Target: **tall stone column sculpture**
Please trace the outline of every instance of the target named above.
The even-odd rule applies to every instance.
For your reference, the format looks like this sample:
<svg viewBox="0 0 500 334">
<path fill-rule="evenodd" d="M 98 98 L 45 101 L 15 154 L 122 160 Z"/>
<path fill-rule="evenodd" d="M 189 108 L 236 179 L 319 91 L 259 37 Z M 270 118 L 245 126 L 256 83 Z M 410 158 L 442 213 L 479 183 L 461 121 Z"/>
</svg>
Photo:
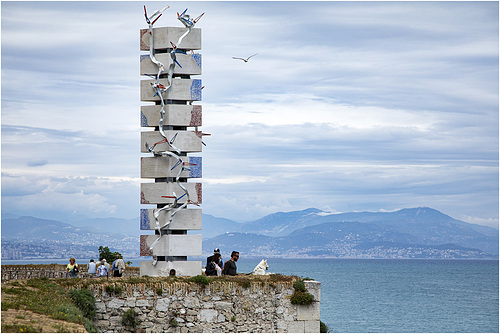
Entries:
<svg viewBox="0 0 500 334">
<path fill-rule="evenodd" d="M 152 28 L 167 7 L 148 16 L 145 6 L 145 15 L 149 28 L 140 30 L 140 49 L 149 53 L 142 54 L 140 60 L 140 74 L 148 77 L 140 83 L 141 101 L 148 103 L 141 106 L 141 154 L 141 178 L 146 179 L 141 185 L 141 204 L 156 205 L 156 208 L 147 208 L 141 209 L 140 229 L 154 231 L 156 234 L 140 235 L 140 256 L 152 256 L 152 261 L 141 261 L 140 266 L 141 275 L 157 276 L 166 276 L 174 274 L 178 276 L 193 276 L 201 274 L 201 261 L 187 261 L 187 256 L 202 256 L 202 234 L 187 234 L 187 230 L 201 230 L 202 225 L 201 210 L 192 206 L 202 204 L 202 184 L 198 182 L 188 182 L 189 178 L 202 178 L 202 158 L 190 155 L 202 151 L 202 133 L 198 127 L 202 125 L 202 106 L 193 102 L 201 101 L 201 80 L 191 77 L 201 75 L 201 54 L 194 52 L 201 49 L 201 30 L 193 27 L 203 14 L 193 20 L 184 12 L 176 16 L 185 27 L 168 27 Z"/>
</svg>

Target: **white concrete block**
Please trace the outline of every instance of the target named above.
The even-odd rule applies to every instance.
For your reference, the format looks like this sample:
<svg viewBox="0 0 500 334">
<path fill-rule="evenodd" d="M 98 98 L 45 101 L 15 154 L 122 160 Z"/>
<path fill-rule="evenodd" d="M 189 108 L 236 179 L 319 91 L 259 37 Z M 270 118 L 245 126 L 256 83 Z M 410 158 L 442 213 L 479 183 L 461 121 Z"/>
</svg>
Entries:
<svg viewBox="0 0 500 334">
<path fill-rule="evenodd" d="M 291 322 L 288 322 L 287 325 L 287 332 L 290 333 L 305 333 L 305 326 L 304 321 L 295 321 Z"/>
<path fill-rule="evenodd" d="M 168 104 L 164 106 L 164 114 L 163 126 L 182 126 L 191 127 L 202 126 L 202 105 L 190 105 Z M 158 126 L 161 118 L 161 105 L 145 105 L 141 107 L 141 127 L 151 127 Z"/>
<path fill-rule="evenodd" d="M 188 200 L 187 196 L 179 198 L 186 193 L 184 191 L 176 182 L 157 182 L 155 183 L 141 183 L 141 204 L 166 204 L 175 202 L 173 198 L 163 197 L 164 196 L 173 196 L 174 191 L 178 199 L 178 203 L 184 203 Z M 186 188 L 192 203 L 201 204 L 202 200 L 202 183 L 180 183 Z"/>
<path fill-rule="evenodd" d="M 308 293 L 312 294 L 314 297 L 314 301 L 320 302 L 319 301 L 321 300 L 321 282 L 315 281 L 304 281 L 304 283 Z"/>
<path fill-rule="evenodd" d="M 289 322 L 281 320 L 277 320 L 277 328 L 280 330 L 286 330 L 287 328 L 287 323 Z"/>
<path fill-rule="evenodd" d="M 175 152 L 171 145 L 166 142 L 167 141 L 177 148 L 182 152 L 202 152 L 202 132 L 199 131 L 164 130 L 166 137 L 165 139 L 159 131 L 151 131 L 141 132 L 141 153 L 149 153 L 146 144 L 147 143 L 149 147 L 153 147 L 156 144 L 154 151 L 158 152 L 165 151 Z"/>
<path fill-rule="evenodd" d="M 140 275 L 142 276 L 147 275 L 153 277 L 164 277 L 169 276 L 170 269 L 174 269 L 176 272 L 176 276 L 196 276 L 201 274 L 201 268 L 202 266 L 201 261 L 173 261 L 169 262 L 165 261 L 158 261 L 155 267 L 152 261 L 140 261 Z"/>
<path fill-rule="evenodd" d="M 175 158 L 170 156 L 157 156 L 155 157 L 141 157 L 141 178 L 156 178 L 177 177 L 178 175 L 182 178 L 202 178 L 202 157 L 190 157 L 184 156 L 180 157 L 182 162 Z"/>
<path fill-rule="evenodd" d="M 154 247 L 153 251 L 155 255 L 162 256 L 201 256 L 202 252 L 202 235 L 180 235 L 171 234 L 167 235 L 163 235 Z M 140 235 L 140 256 L 151 256 L 150 249 L 151 245 L 158 239 L 158 235 Z"/>
<path fill-rule="evenodd" d="M 168 228 L 172 230 L 202 230 L 202 209 L 183 209 L 175 214 Z M 156 224 L 154 216 L 154 209 L 141 209 L 140 220 L 141 220 L 140 227 L 141 230 L 156 230 Z M 158 219 L 161 227 L 171 218 L 172 211 L 161 211 Z"/>
<path fill-rule="evenodd" d="M 160 27 L 156 28 L 153 28 L 153 43 L 155 50 L 162 49 L 172 48 L 171 42 L 176 44 L 181 36 L 188 30 L 188 28 L 180 27 Z M 184 37 L 180 45 L 176 45 L 178 49 L 191 50 L 201 50 L 201 28 L 192 28 L 190 33 Z M 149 50 L 150 40 L 150 34 L 148 33 L 148 29 L 140 29 L 140 50 Z"/>
<path fill-rule="evenodd" d="M 297 320 L 302 320 L 311 321 L 320 320 L 320 303 L 318 302 L 313 302 L 309 305 L 296 305 L 297 311 Z"/>
<path fill-rule="evenodd" d="M 174 100 L 191 101 L 201 101 L 202 95 L 202 81 L 199 79 L 187 79 L 173 78 L 171 87 L 165 92 L 161 94 L 164 100 L 170 99 Z M 161 99 L 151 84 L 157 82 L 154 80 L 141 80 L 140 84 L 141 100 L 142 102 L 160 101 Z M 160 83 L 166 88 L 169 84 L 167 79 L 160 79 Z"/>
<path fill-rule="evenodd" d="M 177 62 L 182 66 L 175 64 L 174 69 L 174 75 L 202 75 L 201 62 L 201 54 L 195 54 L 187 53 L 189 54 L 176 53 L 176 58 Z M 157 65 L 152 62 L 148 53 L 140 56 L 140 75 L 157 75 L 159 69 Z M 170 53 L 156 53 L 155 56 L 156 60 L 160 62 L 164 65 L 164 69 L 162 73 L 169 73 L 169 68 L 173 61 Z"/>
<path fill-rule="evenodd" d="M 318 320 L 314 320 L 316 321 L 304 321 L 304 332 L 307 333 L 319 333 L 320 331 L 320 321 Z"/>
</svg>

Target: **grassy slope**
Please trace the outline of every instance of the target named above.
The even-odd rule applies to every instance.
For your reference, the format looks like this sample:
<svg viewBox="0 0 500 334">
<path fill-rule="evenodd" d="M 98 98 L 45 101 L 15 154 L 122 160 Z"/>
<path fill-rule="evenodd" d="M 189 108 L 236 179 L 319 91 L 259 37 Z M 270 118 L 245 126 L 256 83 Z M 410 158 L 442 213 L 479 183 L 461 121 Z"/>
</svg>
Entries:
<svg viewBox="0 0 500 334">
<path fill-rule="evenodd" d="M 42 278 L 37 279 L 23 280 L 12 281 L 2 285 L 1 293 L 2 299 L 1 306 L 2 314 L 1 327 L 3 332 L 85 332 L 85 327 L 83 326 L 87 320 L 83 316 L 82 312 L 74 305 L 64 289 L 53 280 Z"/>
</svg>

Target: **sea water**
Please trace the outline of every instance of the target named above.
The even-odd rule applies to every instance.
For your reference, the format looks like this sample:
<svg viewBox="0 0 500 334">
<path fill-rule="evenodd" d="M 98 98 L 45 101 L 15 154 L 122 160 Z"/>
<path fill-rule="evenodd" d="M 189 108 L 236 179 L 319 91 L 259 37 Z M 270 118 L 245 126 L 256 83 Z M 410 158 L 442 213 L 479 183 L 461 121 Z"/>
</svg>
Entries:
<svg viewBox="0 0 500 334">
<path fill-rule="evenodd" d="M 426 333 L 499 333 L 499 261 L 477 260 L 368 260 L 346 259 L 278 259 L 268 258 L 269 272 L 314 279 L 321 282 L 321 320 L 328 326 L 329 332 L 358 333 L 407 333 L 411 332 Z M 259 263 L 260 259 L 246 257 L 242 255 L 237 264 L 239 273 L 249 273 Z M 67 264 L 67 260 L 59 260 L 21 261 L 2 261 L 2 264 L 53 263 Z M 134 266 L 138 266 L 141 260 L 132 260 Z M 86 260 L 78 260 L 77 263 L 86 263 Z"/>
<path fill-rule="evenodd" d="M 314 279 L 321 282 L 321 299 L 320 318 L 329 327 L 329 332 L 360 333 L 405 333 L 409 332 L 430 333 L 499 332 L 499 261 L 447 260 L 369 260 L 347 259 L 268 259 L 269 271 L 284 274 L 293 274 Z M 259 261 L 256 259 L 252 262 L 241 260 L 238 269 L 243 272 L 252 270 Z"/>
</svg>

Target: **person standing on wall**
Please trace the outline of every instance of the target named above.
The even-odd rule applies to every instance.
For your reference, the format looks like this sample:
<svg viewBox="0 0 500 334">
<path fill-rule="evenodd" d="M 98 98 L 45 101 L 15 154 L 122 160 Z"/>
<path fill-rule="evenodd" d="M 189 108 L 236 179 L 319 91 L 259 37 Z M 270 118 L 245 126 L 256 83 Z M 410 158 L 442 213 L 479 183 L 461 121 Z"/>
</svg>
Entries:
<svg viewBox="0 0 500 334">
<path fill-rule="evenodd" d="M 206 267 L 207 269 L 210 263 L 211 263 L 213 258 L 217 255 L 219 255 L 219 259 L 216 263 L 222 270 L 223 268 L 223 263 L 221 255 L 219 248 L 215 248 L 214 250 L 214 254 L 208 257 L 207 258 L 207 262 Z"/>
<path fill-rule="evenodd" d="M 237 269 L 236 262 L 238 261 L 239 257 L 239 252 L 235 251 L 234 250 L 231 254 L 231 259 L 225 262 L 224 267 L 222 274 L 225 275 L 236 276 L 237 274 Z"/>
<path fill-rule="evenodd" d="M 219 260 L 220 262 L 221 255 L 219 254 L 214 254 L 211 258 L 211 262 L 209 263 L 208 264 L 206 268 L 206 275 L 209 276 L 221 276 L 222 272 L 222 270 L 218 264 Z"/>
<path fill-rule="evenodd" d="M 113 277 L 122 277 L 122 274 L 125 269 L 125 265 L 124 261 L 120 256 L 119 254 L 116 254 L 116 260 L 113 262 L 112 267 Z"/>
</svg>

